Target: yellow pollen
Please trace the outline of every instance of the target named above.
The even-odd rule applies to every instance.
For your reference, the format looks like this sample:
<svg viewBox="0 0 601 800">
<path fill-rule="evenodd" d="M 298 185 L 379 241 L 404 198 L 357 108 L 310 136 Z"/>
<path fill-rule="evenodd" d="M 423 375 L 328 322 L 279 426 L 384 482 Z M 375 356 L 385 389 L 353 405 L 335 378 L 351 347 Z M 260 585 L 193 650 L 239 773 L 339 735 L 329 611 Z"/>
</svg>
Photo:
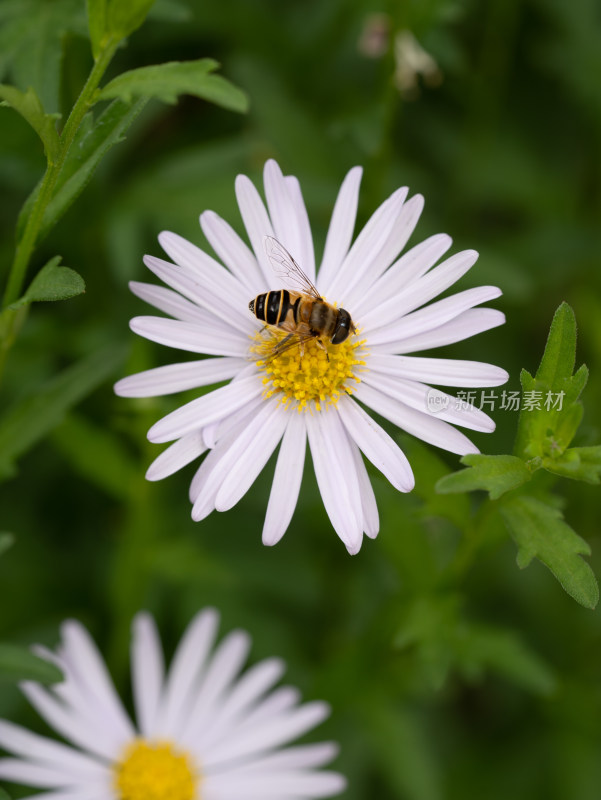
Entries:
<svg viewBox="0 0 601 800">
<path fill-rule="evenodd" d="M 128 746 L 121 761 L 114 766 L 114 786 L 119 800 L 194 800 L 199 776 L 192 766 L 190 757 L 185 753 L 176 751 L 169 742 L 149 743 L 143 740 L 136 740 Z"/>
<path fill-rule="evenodd" d="M 278 394 L 283 406 L 305 412 L 312 402 L 317 411 L 337 403 L 341 393 L 351 394 L 355 384 L 360 382 L 359 372 L 366 367 L 361 357 L 365 352 L 363 346 L 366 340 L 359 340 L 358 335 L 352 335 L 341 344 L 333 345 L 327 340 L 310 339 L 301 345 L 297 344 L 276 356 L 272 355 L 274 349 L 288 334 L 284 331 L 271 327 L 254 335 L 250 351 L 258 357 L 257 365 L 264 373 L 265 396 L 269 397 Z"/>
</svg>

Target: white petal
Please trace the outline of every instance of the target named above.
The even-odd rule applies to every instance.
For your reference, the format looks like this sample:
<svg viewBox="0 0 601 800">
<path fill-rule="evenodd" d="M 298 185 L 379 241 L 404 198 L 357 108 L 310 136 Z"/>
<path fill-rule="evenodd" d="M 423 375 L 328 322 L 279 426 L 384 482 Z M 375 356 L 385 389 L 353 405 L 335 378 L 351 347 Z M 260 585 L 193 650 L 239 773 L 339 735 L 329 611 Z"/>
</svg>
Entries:
<svg viewBox="0 0 601 800">
<path fill-rule="evenodd" d="M 176 319 L 191 322 L 197 321 L 206 322 L 209 316 L 207 311 L 174 291 L 161 286 L 132 281 L 128 284 L 132 293 L 151 305 Z"/>
<path fill-rule="evenodd" d="M 204 763 L 211 774 L 217 766 L 224 765 L 235 760 L 252 756 L 282 745 L 299 737 L 322 722 L 330 713 L 329 706 L 322 702 L 311 702 L 290 711 L 278 718 L 272 718 L 262 724 L 255 724 L 251 730 L 247 727 L 233 731 L 230 737 L 217 745 L 208 745 L 205 751 Z"/>
<path fill-rule="evenodd" d="M 354 279 L 345 290 L 345 302 L 349 308 L 355 309 L 355 305 L 365 294 L 365 285 L 368 279 L 370 283 L 375 281 L 387 270 L 406 244 L 416 225 L 424 205 L 424 198 L 420 195 L 416 195 L 402 205 L 395 222 L 376 260 L 368 271 L 357 272 Z"/>
<path fill-rule="evenodd" d="M 161 246 L 174 262 L 191 274 L 198 277 L 202 286 L 211 287 L 213 291 L 228 297 L 234 306 L 245 308 L 248 304 L 247 292 L 241 282 L 218 262 L 202 250 L 177 234 L 167 231 L 162 231 L 158 238 Z"/>
<path fill-rule="evenodd" d="M 82 777 L 88 777 L 92 780 L 96 779 L 106 772 L 106 765 L 83 753 L 63 744 L 31 732 L 7 721 L 0 720 L 0 746 L 11 753 L 22 756 L 37 762 L 46 762 L 56 768 L 60 768 L 63 772 Z"/>
<path fill-rule="evenodd" d="M 477 251 L 467 250 L 454 255 L 411 284 L 398 296 L 393 296 L 362 316 L 358 321 L 364 334 L 383 326 L 389 324 L 426 303 L 452 285 L 472 267 L 478 258 Z"/>
<path fill-rule="evenodd" d="M 115 384 L 114 389 L 117 395 L 125 397 L 150 397 L 170 394 L 231 379 L 249 364 L 246 359 L 225 357 L 208 359 L 172 364 L 144 371 L 120 380 Z"/>
<path fill-rule="evenodd" d="M 395 191 L 374 213 L 357 238 L 336 274 L 326 287 L 319 287 L 326 295 L 338 301 L 340 305 L 345 305 L 346 298 L 349 294 L 349 288 L 371 269 L 372 265 L 378 263 L 379 256 L 387 244 L 388 238 L 399 215 L 403 202 L 407 194 L 408 188 L 404 187 Z"/>
<path fill-rule="evenodd" d="M 110 717 L 112 726 L 116 736 L 123 740 L 135 738 L 135 730 L 117 692 L 101 655 L 92 638 L 84 626 L 74 620 L 67 620 L 61 626 L 64 657 L 73 671 L 78 681 L 88 694 L 96 699 Z"/>
<path fill-rule="evenodd" d="M 304 271 L 313 282 L 315 281 L 315 258 L 312 234 L 306 206 L 303 199 L 302 192 L 298 179 L 293 176 L 286 176 L 285 180 L 291 199 L 295 213 L 299 240 L 299 245 L 300 263 Z"/>
<path fill-rule="evenodd" d="M 285 663 L 280 659 L 272 658 L 263 660 L 245 672 L 233 687 L 228 697 L 224 698 L 223 702 L 218 710 L 214 724 L 210 728 L 206 728 L 199 732 L 199 736 L 196 740 L 196 747 L 201 748 L 202 740 L 208 738 L 215 742 L 219 736 L 228 735 L 231 728 L 237 725 L 239 720 L 248 714 L 248 710 L 281 678 L 285 670 Z"/>
<path fill-rule="evenodd" d="M 318 275 L 318 285 L 322 291 L 328 286 L 345 258 L 351 243 L 355 224 L 358 201 L 359 190 L 362 174 L 362 167 L 354 167 L 347 174 L 340 188 L 329 227 L 323 257 Z"/>
<path fill-rule="evenodd" d="M 301 697 L 299 690 L 294 687 L 286 686 L 277 689 L 268 695 L 249 712 L 247 716 L 240 721 L 238 728 L 239 732 L 253 731 L 257 726 L 265 724 L 270 720 L 278 719 L 292 708 L 300 703 Z"/>
<path fill-rule="evenodd" d="M 255 434 L 255 441 L 239 454 L 239 457 L 228 472 L 215 498 L 215 508 L 219 511 L 225 511 L 233 507 L 248 491 L 274 451 L 283 435 L 289 413 L 281 405 L 275 404 L 271 410 L 271 414 L 266 418 L 262 426 Z"/>
<path fill-rule="evenodd" d="M 307 437 L 304 419 L 304 415 L 299 413 L 290 413 L 286 430 L 283 437 L 276 466 L 262 534 L 262 540 L 264 545 L 273 545 L 282 538 L 292 518 L 297 502 L 303 474 Z"/>
<path fill-rule="evenodd" d="M 196 615 L 189 625 L 179 644 L 171 665 L 167 678 L 160 711 L 157 719 L 156 730 L 157 736 L 178 738 L 188 718 L 190 708 L 198 682 L 207 662 L 216 637 L 219 620 L 218 613 L 213 609 L 208 608 Z"/>
<path fill-rule="evenodd" d="M 359 485 L 363 522 L 363 531 L 372 539 L 376 537 L 379 531 L 379 516 L 374 492 L 359 449 L 351 438 L 350 445 L 354 465 L 358 480 Z"/>
<path fill-rule="evenodd" d="M 52 694 L 37 684 L 30 682 L 23 682 L 21 686 L 22 691 L 41 716 L 58 732 L 73 743 L 89 752 L 114 761 L 119 755 L 126 742 L 111 729 L 104 725 L 93 725 L 76 714 L 66 708 L 54 698 Z"/>
<path fill-rule="evenodd" d="M 368 357 L 368 369 L 389 375 L 410 380 L 425 381 L 439 385 L 463 387 L 465 388 L 498 386 L 506 382 L 509 377 L 507 372 L 501 368 L 487 363 L 452 359 L 446 359 L 410 356 L 402 356 L 374 353 Z"/>
<path fill-rule="evenodd" d="M 175 442 L 164 450 L 151 464 L 146 473 L 146 479 L 150 481 L 158 481 L 173 474 L 203 454 L 207 449 L 202 430 L 191 432 Z"/>
<path fill-rule="evenodd" d="M 505 316 L 502 312 L 495 309 L 485 308 L 476 308 L 468 310 L 446 323 L 429 331 L 375 346 L 376 352 L 395 353 L 410 353 L 439 347 L 461 341 L 505 323 Z"/>
<path fill-rule="evenodd" d="M 132 331 L 150 340 L 166 346 L 197 353 L 222 356 L 244 357 L 248 355 L 250 341 L 248 337 L 223 323 L 219 325 L 211 326 L 158 317 L 147 316 L 133 318 L 130 322 L 130 327 Z"/>
<path fill-rule="evenodd" d="M 492 432 L 495 428 L 495 423 L 489 416 L 472 404 L 456 398 L 430 386 L 411 380 L 406 380 L 374 371 L 369 375 L 365 377 L 366 382 L 384 393 L 414 409 L 447 422 L 481 432 Z M 427 400 L 434 395 L 436 399 L 436 403 Z"/>
<path fill-rule="evenodd" d="M 365 290 L 363 294 L 355 299 L 352 306 L 353 316 L 359 322 L 363 315 L 374 310 L 391 297 L 397 297 L 410 284 L 426 273 L 451 246 L 453 240 L 445 234 L 437 234 L 419 243 L 409 250 L 400 258 L 376 281 Z"/>
<path fill-rule="evenodd" d="M 414 477 L 409 463 L 403 452 L 392 438 L 350 397 L 341 397 L 337 408 L 346 429 L 349 435 L 375 467 L 381 471 L 394 487 L 403 492 L 410 492 L 414 486 Z"/>
<path fill-rule="evenodd" d="M 457 317 L 472 307 L 496 298 L 502 294 L 500 288 L 489 286 L 485 286 L 469 289 L 438 301 L 405 316 L 393 323 L 370 331 L 369 341 L 370 347 L 391 341 L 399 340 L 420 334 L 436 328 Z"/>
<path fill-rule="evenodd" d="M 272 222 L 275 238 L 289 251 L 292 256 L 302 267 L 306 272 L 306 266 L 303 262 L 299 232 L 296 216 L 296 211 L 286 182 L 279 166 L 272 158 L 265 163 L 264 172 L 264 185 L 269 214 Z"/>
<path fill-rule="evenodd" d="M 151 737 L 154 732 L 162 693 L 164 674 L 164 662 L 162 649 L 156 625 L 151 615 L 144 613 L 140 613 L 134 618 L 131 648 L 132 678 L 132 687 L 138 725 L 141 734 L 145 737 Z"/>
<path fill-rule="evenodd" d="M 193 481 L 200 489 L 194 501 L 192 512 L 192 518 L 197 522 L 210 513 L 215 507 L 216 498 L 221 487 L 240 459 L 249 452 L 254 453 L 262 446 L 262 439 L 266 423 L 272 416 L 273 410 L 278 404 L 274 397 L 264 402 L 258 412 L 252 415 L 242 427 L 224 437 L 212 451 L 201 466 L 198 475 L 198 480 Z"/>
<path fill-rule="evenodd" d="M 306 425 L 316 478 L 326 511 L 335 530 L 349 551 L 355 554 L 360 549 L 362 537 L 362 511 L 358 517 L 356 510 L 358 497 L 350 497 L 347 481 L 342 479 L 338 469 L 340 462 L 337 456 L 340 448 L 344 446 L 330 418 L 339 421 L 335 411 L 319 412 L 314 416 L 306 414 Z M 324 420 L 324 415 L 328 414 L 328 421 Z"/>
<path fill-rule="evenodd" d="M 144 256 L 144 263 L 153 273 L 169 286 L 188 298 L 214 316 L 218 317 L 228 325 L 245 334 L 250 333 L 258 328 L 258 323 L 248 309 L 248 303 L 251 298 L 246 298 L 241 306 L 239 301 L 234 303 L 229 293 L 224 293 L 211 283 L 202 282 L 198 276 L 159 258 L 151 256 Z"/>
<path fill-rule="evenodd" d="M 303 745 L 282 749 L 268 755 L 255 759 L 251 762 L 245 764 L 240 768 L 245 772 L 264 771 L 269 770 L 280 771 L 290 769 L 302 769 L 317 768 L 329 763 L 338 755 L 340 749 L 338 744 L 334 742 L 322 742 L 317 744 Z"/>
<path fill-rule="evenodd" d="M 260 410 L 265 401 L 261 394 L 256 397 L 219 421 L 203 429 L 202 433 L 203 441 L 211 450 L 192 479 L 189 490 L 189 499 L 193 504 L 197 499 L 202 487 L 210 474 L 224 455 L 252 421 L 254 417 Z"/>
<path fill-rule="evenodd" d="M 39 793 L 22 798 L 20 800 L 115 800 L 114 792 L 107 779 L 104 786 L 95 786 L 80 785 L 59 790 Z"/>
<path fill-rule="evenodd" d="M 329 797 L 338 794 L 346 788 L 346 780 L 337 773 L 325 771 L 314 772 L 296 771 L 255 773 L 240 771 L 208 776 L 203 794 L 209 800 L 238 800 L 242 797 L 249 800 L 291 800 Z"/>
<path fill-rule="evenodd" d="M 237 175 L 235 186 L 237 201 L 243 221 L 258 262 L 262 270 L 266 288 L 273 285 L 274 273 L 264 248 L 263 242 L 265 236 L 275 236 L 274 231 L 269 217 L 257 190 L 247 176 Z"/>
<path fill-rule="evenodd" d="M 153 442 L 168 442 L 223 418 L 242 407 L 255 397 L 261 394 L 264 388 L 260 377 L 253 366 L 254 370 L 244 378 L 226 385 L 191 401 L 167 415 L 149 429 L 148 434 L 149 440 Z"/>
<path fill-rule="evenodd" d="M 391 421 L 400 428 L 433 445 L 460 455 L 479 452 L 473 443 L 463 434 L 444 421 L 412 409 L 363 382 L 357 388 L 355 394 L 356 398 L 379 414 Z"/>
<path fill-rule="evenodd" d="M 34 764 L 24 760 L 4 758 L 0 760 L 0 778 L 14 782 L 42 788 L 73 786 L 82 782 L 82 777 L 66 772 L 62 769 L 47 765 Z"/>
<path fill-rule="evenodd" d="M 230 270 L 247 289 L 251 295 L 255 294 L 265 288 L 264 278 L 255 256 L 230 225 L 213 211 L 205 211 L 200 217 L 200 224 L 207 239 L 215 251 Z"/>
<path fill-rule="evenodd" d="M 184 747 L 192 746 L 205 728 L 210 726 L 212 719 L 218 711 L 219 705 L 223 697 L 237 677 L 247 659 L 251 643 L 249 635 L 244 631 L 233 631 L 219 645 L 206 669 L 195 698 L 189 709 L 188 718 L 179 739 Z"/>
</svg>

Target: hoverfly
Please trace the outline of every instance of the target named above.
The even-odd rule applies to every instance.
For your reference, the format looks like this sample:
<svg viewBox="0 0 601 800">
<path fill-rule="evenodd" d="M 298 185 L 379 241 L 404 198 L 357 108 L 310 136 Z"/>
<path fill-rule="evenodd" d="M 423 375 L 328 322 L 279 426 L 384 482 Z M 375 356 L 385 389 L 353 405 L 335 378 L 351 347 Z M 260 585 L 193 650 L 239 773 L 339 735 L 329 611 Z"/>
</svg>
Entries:
<svg viewBox="0 0 601 800">
<path fill-rule="evenodd" d="M 264 239 L 265 249 L 276 275 L 291 287 L 292 291 L 281 289 L 260 294 L 249 302 L 249 309 L 259 320 L 288 332 L 288 335 L 273 348 L 270 359 L 295 346 L 299 346 L 303 355 L 305 343 L 314 339 L 328 353 L 321 339 L 328 339 L 333 346 L 344 342 L 350 334 L 356 331 L 349 312 L 342 308 L 337 308 L 325 301 L 320 295 L 317 289 L 283 245 L 273 237 L 267 235 Z"/>
</svg>

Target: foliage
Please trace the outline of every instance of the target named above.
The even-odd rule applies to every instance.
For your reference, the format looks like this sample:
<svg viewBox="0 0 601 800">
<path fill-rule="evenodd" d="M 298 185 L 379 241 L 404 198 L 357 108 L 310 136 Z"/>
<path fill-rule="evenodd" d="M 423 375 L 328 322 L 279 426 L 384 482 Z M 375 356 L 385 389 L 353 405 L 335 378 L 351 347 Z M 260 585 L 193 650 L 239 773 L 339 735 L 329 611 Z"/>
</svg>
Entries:
<svg viewBox="0 0 601 800">
<path fill-rule="evenodd" d="M 12 678 L 0 682 L 0 715 L 45 733 L 12 684 L 48 662 L 23 662 L 31 643 L 55 644 L 60 621 L 74 615 L 90 626 L 126 698 L 130 620 L 141 607 L 156 614 L 170 653 L 189 618 L 203 604 L 221 608 L 224 630 L 245 626 L 253 635 L 253 660 L 277 653 L 288 661 L 287 680 L 332 703 L 333 715 L 319 735 L 341 741 L 338 768 L 349 777 L 348 799 L 451 800 L 482 796 L 495 800 L 596 800 L 601 780 L 601 658 L 596 579 L 601 567 L 598 485 L 601 478 L 601 302 L 598 155 L 601 115 L 597 77 L 601 49 L 594 2 L 547 0 L 379 4 L 363 0 L 296 3 L 172 0 L 4 0 L 0 5 L 0 182 L 2 186 L 0 274 L 6 287 L 0 318 L 0 638 L 14 655 Z M 364 165 L 358 224 L 401 183 L 424 195 L 427 203 L 412 243 L 443 230 L 454 236 L 454 250 L 475 246 L 481 258 L 461 286 L 501 285 L 506 326 L 429 355 L 489 361 L 506 367 L 513 376 L 505 390 L 540 399 L 540 409 L 494 408 L 495 433 L 472 435 L 482 454 L 458 458 L 400 436 L 416 475 L 415 492 L 400 496 L 369 466 L 381 517 L 381 534 L 351 560 L 332 533 L 308 465 L 297 511 L 286 537 L 275 548 L 262 548 L 259 538 L 271 481 L 269 467 L 238 507 L 194 525 L 188 514 L 189 471 L 153 485 L 143 475 L 156 452 L 145 431 L 177 401 L 116 399 L 110 383 L 171 356 L 131 335 L 126 321 L 145 310 L 127 290 L 127 280 L 149 280 L 140 257 L 158 253 L 156 233 L 169 228 L 205 247 L 198 225 L 198 213 L 212 208 L 244 235 L 233 192 L 234 176 L 242 171 L 258 183 L 263 162 L 271 155 L 300 179 L 320 254 L 340 179 L 353 164 Z M 438 76 L 413 75 L 414 85 L 401 82 L 398 33 L 408 28 L 437 63 Z M 544 407 L 548 393 L 563 394 L 562 408 Z M 10 785 L 11 798 L 26 792 Z"/>
</svg>

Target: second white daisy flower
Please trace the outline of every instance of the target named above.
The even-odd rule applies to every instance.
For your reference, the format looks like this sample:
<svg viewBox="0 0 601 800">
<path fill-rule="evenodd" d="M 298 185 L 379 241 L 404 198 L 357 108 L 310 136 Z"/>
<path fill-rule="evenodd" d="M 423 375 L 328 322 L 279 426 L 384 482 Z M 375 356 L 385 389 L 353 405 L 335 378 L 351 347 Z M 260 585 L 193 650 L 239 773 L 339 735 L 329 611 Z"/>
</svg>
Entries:
<svg viewBox="0 0 601 800">
<path fill-rule="evenodd" d="M 228 384 L 185 404 L 156 423 L 147 434 L 152 442 L 174 442 L 149 466 L 148 480 L 162 479 L 207 453 L 189 487 L 193 519 L 201 520 L 214 510 L 227 511 L 247 492 L 279 443 L 280 447 L 263 532 L 263 543 L 274 545 L 287 529 L 299 496 L 307 441 L 321 495 L 331 523 L 351 554 L 359 552 L 364 533 L 374 538 L 379 530 L 378 511 L 363 456 L 373 463 L 399 491 L 408 492 L 415 486 L 411 467 L 397 443 L 364 411 L 364 405 L 418 438 L 459 455 L 479 451 L 454 425 L 486 433 L 495 429 L 492 419 L 471 404 L 445 403 L 446 394 L 438 392 L 440 403 L 434 410 L 427 405 L 431 384 L 465 388 L 498 386 L 509 378 L 504 369 L 485 363 L 408 355 L 462 340 L 504 323 L 504 315 L 499 310 L 476 307 L 501 295 L 497 286 L 475 287 L 426 305 L 456 282 L 476 263 L 477 252 L 465 250 L 437 264 L 452 244 L 447 234 L 434 235 L 401 255 L 422 211 L 423 199 L 419 194 L 407 200 L 408 188 L 398 189 L 379 207 L 353 242 L 361 169 L 353 168 L 344 180 L 337 199 L 318 272 L 309 221 L 297 178 L 283 175 L 275 161 L 268 161 L 263 174 L 267 208 L 247 176 L 237 177 L 236 196 L 250 243 L 250 249 L 224 220 L 209 210 L 200 216 L 201 228 L 222 263 L 174 233 L 162 233 L 158 240 L 175 264 L 147 255 L 144 264 L 170 288 L 133 282 L 132 292 L 171 317 L 134 317 L 130 328 L 148 339 L 182 350 L 214 356 L 150 370 L 118 381 L 114 390 L 121 396 L 140 397 L 163 395 L 229 380 Z M 264 245 L 265 237 L 275 237 L 299 264 L 324 299 L 349 311 L 357 330 L 340 345 L 316 338 L 274 357 L 270 355 L 283 336 L 279 328 L 266 328 L 249 310 L 249 301 L 268 290 L 282 289 Z"/>
<path fill-rule="evenodd" d="M 337 755 L 338 747 L 333 742 L 286 746 L 318 725 L 330 712 L 325 702 L 300 703 L 299 691 L 289 686 L 274 688 L 286 668 L 281 659 L 263 659 L 241 675 L 250 647 L 250 637 L 243 631 L 233 631 L 214 649 L 219 617 L 213 609 L 205 609 L 191 621 L 166 674 L 160 640 L 153 618 L 144 612 L 135 617 L 132 640 L 132 683 L 136 720 L 135 725 L 117 694 L 102 657 L 85 628 L 73 620 L 62 625 L 62 642 L 56 653 L 39 647 L 38 654 L 56 663 L 65 673 L 65 681 L 48 689 L 29 681 L 21 685 L 25 694 L 46 722 L 70 743 L 65 744 L 31 732 L 6 720 L 0 720 L 0 746 L 14 756 L 0 759 L 0 779 L 51 791 L 29 797 L 51 800 L 307 800 L 338 795 L 347 784 L 341 774 L 320 769 Z"/>
</svg>

